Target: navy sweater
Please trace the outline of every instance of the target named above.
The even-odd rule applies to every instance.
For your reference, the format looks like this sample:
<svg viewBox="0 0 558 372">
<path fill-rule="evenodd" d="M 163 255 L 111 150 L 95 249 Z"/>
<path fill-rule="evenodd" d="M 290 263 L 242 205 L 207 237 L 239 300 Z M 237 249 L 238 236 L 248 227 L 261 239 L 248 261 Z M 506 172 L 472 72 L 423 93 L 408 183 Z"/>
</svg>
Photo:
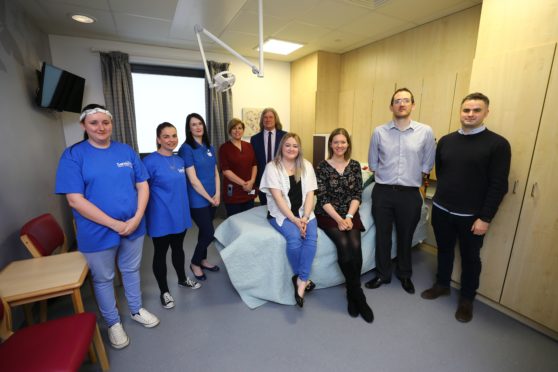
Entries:
<svg viewBox="0 0 558 372">
<path fill-rule="evenodd" d="M 452 212 L 466 214 L 472 214 L 487 222 L 491 221 L 508 189 L 508 179 L 511 157 L 511 150 L 509 142 L 503 137 L 487 129 L 479 133 L 471 135 L 464 135 L 454 132 L 442 137 L 437 146 L 435 163 L 437 180 L 437 188 L 433 199 L 436 203 Z"/>
</svg>

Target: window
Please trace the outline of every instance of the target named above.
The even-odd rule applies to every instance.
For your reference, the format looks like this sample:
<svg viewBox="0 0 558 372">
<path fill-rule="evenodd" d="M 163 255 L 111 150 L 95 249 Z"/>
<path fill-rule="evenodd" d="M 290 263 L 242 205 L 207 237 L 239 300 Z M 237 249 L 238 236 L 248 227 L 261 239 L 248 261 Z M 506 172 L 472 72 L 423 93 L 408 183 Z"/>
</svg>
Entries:
<svg viewBox="0 0 558 372">
<path fill-rule="evenodd" d="M 205 101 L 205 74 L 203 70 L 174 67 L 131 64 L 134 93 L 134 97 L 136 116 L 136 124 L 139 152 L 143 154 L 152 152 L 156 150 L 156 127 L 163 122 L 169 122 L 176 127 L 180 145 L 185 139 L 185 120 L 187 115 L 193 112 L 197 112 L 205 118 L 206 114 Z"/>
</svg>

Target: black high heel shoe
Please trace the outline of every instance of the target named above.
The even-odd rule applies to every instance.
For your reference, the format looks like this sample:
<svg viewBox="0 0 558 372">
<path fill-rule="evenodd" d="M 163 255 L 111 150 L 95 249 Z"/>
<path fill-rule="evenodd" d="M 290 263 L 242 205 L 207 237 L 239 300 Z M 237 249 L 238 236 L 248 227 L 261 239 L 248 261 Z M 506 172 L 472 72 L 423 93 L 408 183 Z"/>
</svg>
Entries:
<svg viewBox="0 0 558 372">
<path fill-rule="evenodd" d="M 292 278 L 292 281 L 294 289 L 294 295 L 296 303 L 300 308 L 302 308 L 304 303 L 304 299 L 298 293 L 298 287 L 297 283 L 298 275 L 294 275 Z"/>
</svg>

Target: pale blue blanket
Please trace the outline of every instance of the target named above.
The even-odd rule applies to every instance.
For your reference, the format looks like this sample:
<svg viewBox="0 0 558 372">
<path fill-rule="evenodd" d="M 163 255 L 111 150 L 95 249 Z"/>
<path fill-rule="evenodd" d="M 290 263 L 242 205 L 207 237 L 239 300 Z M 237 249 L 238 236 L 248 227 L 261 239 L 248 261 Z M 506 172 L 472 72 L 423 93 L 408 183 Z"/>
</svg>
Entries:
<svg viewBox="0 0 558 372">
<path fill-rule="evenodd" d="M 215 233 L 216 244 L 233 285 L 247 306 L 253 309 L 269 301 L 284 304 L 294 305 L 293 287 L 290 279 L 293 274 L 286 257 L 285 239 L 266 220 L 267 209 L 264 205 L 228 218 L 220 224 Z M 323 288 L 338 285 L 344 282 L 344 278 L 338 266 L 335 246 L 322 230 L 318 229 L 318 246 L 310 277 L 316 284 L 316 288 Z M 362 245 L 363 257 L 362 274 L 375 267 L 375 230 L 371 214 L 371 194 L 373 184 L 364 189 L 360 215 L 366 231 L 362 233 Z M 427 207 L 423 206 L 422 217 L 413 238 L 413 246 L 426 239 L 426 225 Z M 392 248 L 392 257 L 395 257 L 395 244 Z M 392 239 L 395 243 L 395 234 Z"/>
</svg>

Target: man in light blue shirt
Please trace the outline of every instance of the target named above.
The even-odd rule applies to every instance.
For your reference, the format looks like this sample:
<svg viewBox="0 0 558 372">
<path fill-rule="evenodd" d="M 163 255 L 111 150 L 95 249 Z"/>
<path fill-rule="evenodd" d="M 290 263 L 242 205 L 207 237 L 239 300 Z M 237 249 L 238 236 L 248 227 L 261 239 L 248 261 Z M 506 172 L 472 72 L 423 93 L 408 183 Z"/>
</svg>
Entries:
<svg viewBox="0 0 558 372">
<path fill-rule="evenodd" d="M 395 224 L 397 240 L 397 255 L 396 276 L 400 279 L 403 289 L 412 295 L 415 291 L 411 279 L 412 273 L 411 250 L 412 238 L 420 217 L 423 200 L 418 188 L 422 186 L 424 177 L 429 174 L 434 164 L 435 152 L 435 140 L 433 132 L 429 126 L 411 120 L 411 114 L 415 107 L 414 95 L 408 88 L 399 88 L 392 96 L 390 110 L 393 114 L 393 120 L 375 129 L 371 139 L 368 158 L 369 167 L 374 173 L 376 183 L 372 192 L 372 212 L 376 229 L 376 249 L 375 254 L 377 276 L 364 285 L 368 288 L 375 288 L 391 282 L 392 269 L 391 254 L 393 224 Z"/>
</svg>

